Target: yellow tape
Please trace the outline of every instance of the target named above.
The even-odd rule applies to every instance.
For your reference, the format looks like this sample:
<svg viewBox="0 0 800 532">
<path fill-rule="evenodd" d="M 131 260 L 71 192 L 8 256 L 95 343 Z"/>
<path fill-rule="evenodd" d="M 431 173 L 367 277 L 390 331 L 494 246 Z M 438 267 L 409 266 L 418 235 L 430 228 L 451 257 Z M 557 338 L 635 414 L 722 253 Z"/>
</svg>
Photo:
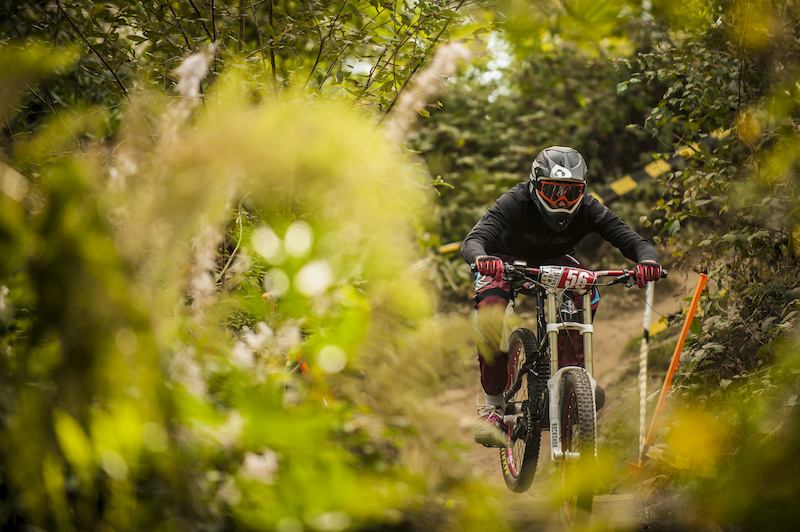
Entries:
<svg viewBox="0 0 800 532">
<path fill-rule="evenodd" d="M 629 175 L 627 175 L 613 182 L 610 187 L 616 194 L 620 196 L 631 191 L 637 187 L 636 181 Z"/>
<path fill-rule="evenodd" d="M 719 140 L 723 139 L 729 136 L 732 130 L 728 129 L 719 129 L 711 133 L 711 137 L 716 139 Z"/>
<path fill-rule="evenodd" d="M 675 455 L 674 458 L 673 467 L 678 469 L 691 470 L 691 462 L 688 457 L 680 456 Z"/>
<path fill-rule="evenodd" d="M 659 447 L 650 447 L 645 454 L 648 458 L 665 464 L 677 469 L 685 470 L 706 478 L 717 478 L 717 468 L 711 465 L 698 463 L 694 462 L 688 457 L 673 455 Z"/>
<path fill-rule="evenodd" d="M 459 250 L 461 246 L 461 242 L 459 241 L 440 246 L 436 251 L 440 254 L 444 254 L 452 252 Z"/>
<path fill-rule="evenodd" d="M 649 335 L 652 336 L 661 332 L 662 332 L 668 328 L 668 320 L 666 317 L 662 317 L 656 322 L 651 325 L 649 331 Z"/>
<path fill-rule="evenodd" d="M 691 143 L 693 144 L 681 146 L 676 149 L 676 154 L 681 156 L 687 158 L 691 156 L 698 151 L 699 147 L 697 143 Z"/>
<path fill-rule="evenodd" d="M 654 178 L 659 176 L 670 170 L 671 166 L 665 159 L 660 159 L 656 161 L 645 166 L 644 171 L 649 175 Z"/>
</svg>

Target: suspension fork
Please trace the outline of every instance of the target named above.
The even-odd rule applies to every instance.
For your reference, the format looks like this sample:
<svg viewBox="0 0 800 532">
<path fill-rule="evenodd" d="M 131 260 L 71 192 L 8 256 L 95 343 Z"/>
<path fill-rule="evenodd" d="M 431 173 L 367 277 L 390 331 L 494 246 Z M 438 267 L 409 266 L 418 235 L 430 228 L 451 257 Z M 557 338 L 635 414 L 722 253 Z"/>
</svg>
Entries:
<svg viewBox="0 0 800 532">
<path fill-rule="evenodd" d="M 546 296 L 545 319 L 544 328 L 550 345 L 551 365 L 551 377 L 558 372 L 558 333 L 562 330 L 578 330 L 583 337 L 584 367 L 591 377 L 593 373 L 593 359 L 592 338 L 593 330 L 591 304 L 591 289 L 582 295 L 583 318 L 582 322 L 565 322 L 558 317 L 558 307 L 560 302 L 553 291 L 548 291 Z M 539 328 L 541 333 L 543 327 L 541 322 Z"/>
<path fill-rule="evenodd" d="M 593 361 L 592 338 L 593 331 L 591 303 L 591 289 L 582 295 L 582 314 L 583 318 L 581 322 L 566 322 L 560 319 L 558 315 L 559 302 L 554 292 L 548 291 L 546 301 L 544 326 L 550 347 L 551 376 L 548 382 L 550 425 L 551 457 L 553 461 L 578 457 L 573 453 L 564 453 L 561 448 L 562 431 L 566 429 L 561 426 L 560 409 L 562 374 L 566 371 L 576 371 L 572 369 L 558 367 L 558 337 L 559 331 L 578 330 L 583 337 L 584 357 L 584 369 L 579 371 L 585 371 L 588 375 L 591 384 L 593 395 L 596 384 L 593 378 Z M 596 454 L 596 441 L 594 453 Z"/>
<path fill-rule="evenodd" d="M 537 321 L 537 338 L 539 343 L 540 353 L 547 353 L 547 324 L 544 305 L 544 299 L 542 290 L 537 290 L 536 295 Z"/>
</svg>

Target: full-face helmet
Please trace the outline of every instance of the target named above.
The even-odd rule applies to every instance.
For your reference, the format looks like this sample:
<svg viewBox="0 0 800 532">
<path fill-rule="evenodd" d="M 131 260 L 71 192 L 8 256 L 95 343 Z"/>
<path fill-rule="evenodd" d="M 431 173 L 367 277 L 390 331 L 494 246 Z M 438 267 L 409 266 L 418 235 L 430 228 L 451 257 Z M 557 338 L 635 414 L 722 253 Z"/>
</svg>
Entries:
<svg viewBox="0 0 800 532">
<path fill-rule="evenodd" d="M 557 146 L 553 146 L 543 150 L 533 161 L 530 176 L 530 185 L 529 189 L 535 204 L 550 227 L 557 232 L 562 231 L 568 227 L 575 215 L 582 201 L 585 191 L 588 168 L 582 156 L 573 148 Z"/>
</svg>

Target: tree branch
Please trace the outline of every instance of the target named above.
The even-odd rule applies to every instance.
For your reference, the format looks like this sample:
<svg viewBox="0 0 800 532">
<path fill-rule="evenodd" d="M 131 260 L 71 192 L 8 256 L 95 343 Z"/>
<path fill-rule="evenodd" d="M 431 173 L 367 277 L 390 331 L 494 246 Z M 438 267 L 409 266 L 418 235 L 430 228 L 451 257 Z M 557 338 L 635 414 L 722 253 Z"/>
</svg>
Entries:
<svg viewBox="0 0 800 532">
<path fill-rule="evenodd" d="M 412 69 L 410 73 L 404 81 L 400 89 L 396 92 L 395 96 L 379 122 L 382 123 L 394 107 L 403 91 L 407 88 L 408 84 L 415 74 L 418 69 L 422 66 L 432 50 L 443 34 L 453 19 L 452 17 L 447 19 L 444 25 L 426 50 L 423 56 Z M 461 0 L 454 10 L 455 11 L 459 10 L 467 0 Z"/>
<path fill-rule="evenodd" d="M 276 67 L 276 62 L 274 50 L 272 46 L 269 47 L 270 55 L 270 61 L 272 70 L 273 80 L 273 89 L 277 94 L 278 85 Z M 269 5 L 268 18 L 270 26 L 274 34 L 274 0 L 269 0 Z M 274 37 L 270 40 L 274 43 Z"/>
<path fill-rule="evenodd" d="M 244 37 L 245 15 L 244 0 L 239 0 L 238 7 L 239 12 L 238 29 L 238 35 L 237 54 L 241 54 Z"/>
<path fill-rule="evenodd" d="M 313 76 L 321 58 L 325 43 L 332 35 L 341 14 L 349 0 L 345 0 L 342 4 L 334 19 L 330 25 L 329 31 L 327 36 L 321 38 L 317 57 L 314 64 L 303 87 L 307 86 Z M 327 78 L 328 73 L 326 73 Z"/>
<path fill-rule="evenodd" d="M 199 19 L 205 18 L 203 16 L 193 1 L 194 0 L 188 0 L 190 5 L 191 5 Z M 211 33 L 205 24 L 202 20 L 200 21 L 206 35 L 213 41 L 215 41 Z"/>
<path fill-rule="evenodd" d="M 122 95 L 126 100 L 130 101 L 130 98 L 124 85 L 119 78 L 116 71 L 110 67 L 110 66 L 95 47 L 88 40 L 83 33 L 70 18 L 61 5 L 60 0 L 56 0 L 56 5 L 61 13 L 89 48 L 99 60 L 113 76 L 122 91 Z"/>
<path fill-rule="evenodd" d="M 177 15 L 171 3 L 169 3 L 170 10 L 172 14 L 176 24 L 180 30 L 185 40 L 188 47 L 194 52 L 195 50 L 194 44 L 192 43 L 183 27 L 180 20 Z"/>
</svg>

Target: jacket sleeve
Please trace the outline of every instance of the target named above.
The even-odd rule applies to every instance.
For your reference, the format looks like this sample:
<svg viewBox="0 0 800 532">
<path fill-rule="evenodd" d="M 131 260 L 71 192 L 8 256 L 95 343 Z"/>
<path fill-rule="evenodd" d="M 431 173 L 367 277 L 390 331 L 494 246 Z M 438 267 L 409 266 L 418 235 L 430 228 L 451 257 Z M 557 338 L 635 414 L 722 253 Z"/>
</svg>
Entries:
<svg viewBox="0 0 800 532">
<path fill-rule="evenodd" d="M 468 264 L 474 263 L 476 258 L 481 255 L 491 254 L 490 244 L 499 240 L 503 230 L 507 228 L 514 203 L 510 195 L 506 193 L 498 199 L 496 203 L 484 214 L 462 242 L 461 251 L 462 256 Z"/>
<path fill-rule="evenodd" d="M 595 216 L 594 223 L 599 234 L 606 240 L 620 250 L 623 255 L 630 260 L 637 263 L 646 260 L 658 261 L 658 255 L 654 246 L 648 241 L 633 230 L 606 206 L 599 204 L 600 208 Z"/>
</svg>

